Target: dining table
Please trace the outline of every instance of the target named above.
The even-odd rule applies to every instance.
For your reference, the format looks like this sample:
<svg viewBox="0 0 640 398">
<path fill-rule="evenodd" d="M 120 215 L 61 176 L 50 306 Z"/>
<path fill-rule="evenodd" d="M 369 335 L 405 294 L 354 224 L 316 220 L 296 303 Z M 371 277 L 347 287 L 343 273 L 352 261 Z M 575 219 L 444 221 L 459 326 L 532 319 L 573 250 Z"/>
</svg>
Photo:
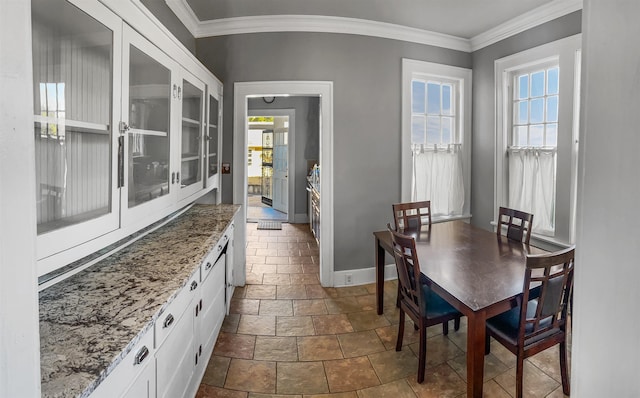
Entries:
<svg viewBox="0 0 640 398">
<path fill-rule="evenodd" d="M 421 271 L 426 277 L 432 289 L 467 318 L 467 397 L 482 397 L 485 349 L 485 320 L 517 306 L 517 297 L 523 292 L 525 269 L 525 259 L 527 254 L 545 253 L 544 250 L 515 241 L 463 221 L 462 220 L 437 223 L 399 232 L 415 237 L 417 254 Z M 385 230 L 374 232 L 376 251 L 376 298 L 378 315 L 383 313 L 383 301 L 385 253 L 393 254 L 391 233 Z"/>
</svg>

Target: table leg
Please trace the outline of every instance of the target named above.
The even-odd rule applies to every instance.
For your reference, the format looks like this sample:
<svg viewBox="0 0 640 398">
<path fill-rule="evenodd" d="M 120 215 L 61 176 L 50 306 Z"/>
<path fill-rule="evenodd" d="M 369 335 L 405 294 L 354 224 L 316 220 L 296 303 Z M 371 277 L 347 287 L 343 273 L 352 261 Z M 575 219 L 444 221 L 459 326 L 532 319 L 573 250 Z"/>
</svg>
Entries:
<svg viewBox="0 0 640 398">
<path fill-rule="evenodd" d="M 484 314 L 478 314 L 473 316 L 468 316 L 467 356 L 467 397 L 480 398 L 482 397 L 484 369 L 485 345 L 485 337 L 486 333 L 485 326 L 485 318 Z"/>
<path fill-rule="evenodd" d="M 383 315 L 383 305 L 384 283 L 384 270 L 385 266 L 384 262 L 385 258 L 385 252 L 384 248 L 380 245 L 380 241 L 376 236 L 375 241 L 375 245 L 376 249 L 375 253 L 376 279 L 376 293 L 377 311 L 378 315 Z"/>
</svg>

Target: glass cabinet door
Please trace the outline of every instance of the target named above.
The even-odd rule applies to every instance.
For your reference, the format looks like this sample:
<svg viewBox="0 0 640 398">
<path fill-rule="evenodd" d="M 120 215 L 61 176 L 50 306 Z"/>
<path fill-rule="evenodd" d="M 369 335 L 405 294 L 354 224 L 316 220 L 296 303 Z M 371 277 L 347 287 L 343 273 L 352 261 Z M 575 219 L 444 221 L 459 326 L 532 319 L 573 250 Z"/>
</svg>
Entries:
<svg viewBox="0 0 640 398">
<path fill-rule="evenodd" d="M 38 250 L 38 260 L 115 229 L 119 227 L 119 202 L 116 182 L 117 166 L 114 160 L 117 152 L 114 109 L 120 91 L 114 84 L 114 74 L 120 66 L 121 21 L 101 4 L 84 5 L 82 9 L 65 0 L 32 0 L 32 32 L 35 152 L 36 164 L 36 191 Z"/>
<path fill-rule="evenodd" d="M 212 95 L 209 95 L 209 110 L 208 114 L 209 118 L 207 129 L 206 141 L 207 151 L 206 159 L 207 163 L 207 187 L 213 186 L 219 189 L 218 171 L 219 155 L 218 157 L 219 145 L 219 102 L 217 98 Z"/>
<path fill-rule="evenodd" d="M 203 188 L 203 145 L 202 147 L 204 120 L 204 84 L 193 78 L 189 80 L 183 79 L 180 97 L 182 104 L 181 127 L 181 140 L 180 174 L 176 177 L 180 179 L 180 197 L 183 198 L 189 195 L 197 192 Z"/>
<path fill-rule="evenodd" d="M 171 204 L 171 185 L 176 183 L 176 174 L 171 172 L 171 123 L 172 101 L 178 97 L 178 86 L 172 83 L 172 69 L 175 69 L 170 58 L 126 25 L 124 29 L 123 74 L 123 134 L 125 151 L 123 155 L 124 171 L 122 201 L 127 205 L 123 212 L 124 224 L 129 216 L 139 219 Z"/>
</svg>

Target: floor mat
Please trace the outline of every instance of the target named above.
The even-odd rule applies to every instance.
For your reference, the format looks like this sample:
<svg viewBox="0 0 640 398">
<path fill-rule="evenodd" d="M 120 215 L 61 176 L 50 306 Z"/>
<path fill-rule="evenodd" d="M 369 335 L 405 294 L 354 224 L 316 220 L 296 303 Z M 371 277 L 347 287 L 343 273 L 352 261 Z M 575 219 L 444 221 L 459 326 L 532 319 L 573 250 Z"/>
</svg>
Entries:
<svg viewBox="0 0 640 398">
<path fill-rule="evenodd" d="M 281 230 L 282 228 L 282 222 L 278 221 L 268 220 L 260 220 L 258 223 L 257 229 L 262 230 Z"/>
</svg>

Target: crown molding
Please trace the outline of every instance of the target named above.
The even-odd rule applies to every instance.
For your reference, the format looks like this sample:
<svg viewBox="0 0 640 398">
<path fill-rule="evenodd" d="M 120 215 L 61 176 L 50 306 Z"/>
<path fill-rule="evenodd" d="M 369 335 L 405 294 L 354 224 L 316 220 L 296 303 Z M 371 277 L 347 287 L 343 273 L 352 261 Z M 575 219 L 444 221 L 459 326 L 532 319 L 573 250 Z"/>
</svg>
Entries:
<svg viewBox="0 0 640 398">
<path fill-rule="evenodd" d="M 483 48 L 517 34 L 550 21 L 581 9 L 583 8 L 583 0 L 555 0 L 521 15 L 509 21 L 489 30 L 475 36 L 470 40 L 471 46 L 471 51 L 476 51 Z"/>
<path fill-rule="evenodd" d="M 201 22 L 194 37 L 201 37 L 251 33 L 278 32 L 316 32 L 350 34 L 379 37 L 447 48 L 461 51 L 470 52 L 470 44 L 469 40 L 453 36 L 395 24 L 353 18 L 313 15 L 270 15 L 266 16 L 254 16 L 227 18 Z"/>
<path fill-rule="evenodd" d="M 180 20 L 194 37 L 196 37 L 196 33 L 200 24 L 202 23 L 195 14 L 193 10 L 187 2 L 187 0 L 164 0 L 167 5 Z"/>
<path fill-rule="evenodd" d="M 434 46 L 467 52 L 475 51 L 542 24 L 583 8 L 583 0 L 555 0 L 469 39 L 395 24 L 352 18 L 316 15 L 274 15 L 235 17 L 204 21 L 198 19 L 186 0 L 165 0 L 165 2 L 195 38 L 251 33 L 282 32 L 313 32 L 351 34 L 377 37 Z"/>
</svg>

